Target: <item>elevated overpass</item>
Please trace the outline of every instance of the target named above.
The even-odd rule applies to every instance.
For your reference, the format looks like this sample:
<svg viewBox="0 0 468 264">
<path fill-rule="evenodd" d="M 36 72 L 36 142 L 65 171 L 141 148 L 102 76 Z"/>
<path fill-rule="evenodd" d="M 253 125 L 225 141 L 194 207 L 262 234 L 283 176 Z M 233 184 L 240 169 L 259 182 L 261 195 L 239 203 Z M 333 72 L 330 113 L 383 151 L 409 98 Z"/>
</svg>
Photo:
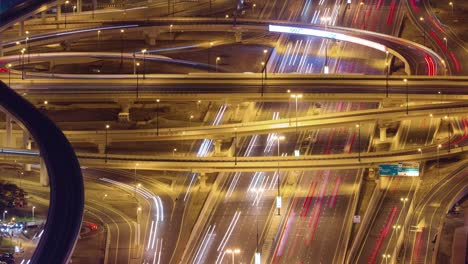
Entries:
<svg viewBox="0 0 468 264">
<path fill-rule="evenodd" d="M 188 156 L 184 157 L 173 156 L 126 155 L 83 153 L 77 153 L 82 168 L 90 167 L 99 168 L 136 169 L 155 170 L 186 171 L 205 172 L 259 171 L 292 170 L 338 169 L 376 167 L 380 164 L 407 161 L 421 161 L 460 156 L 464 157 L 468 151 L 467 147 L 451 148 L 450 152 L 446 150 L 437 150 L 436 145 L 424 147 L 420 153 L 417 149 L 412 149 L 393 151 L 342 154 L 293 156 L 249 157 L 204 157 Z M 0 162 L 15 162 L 30 164 L 39 163 L 39 152 L 31 150 L 17 149 L 0 149 Z"/>
</svg>

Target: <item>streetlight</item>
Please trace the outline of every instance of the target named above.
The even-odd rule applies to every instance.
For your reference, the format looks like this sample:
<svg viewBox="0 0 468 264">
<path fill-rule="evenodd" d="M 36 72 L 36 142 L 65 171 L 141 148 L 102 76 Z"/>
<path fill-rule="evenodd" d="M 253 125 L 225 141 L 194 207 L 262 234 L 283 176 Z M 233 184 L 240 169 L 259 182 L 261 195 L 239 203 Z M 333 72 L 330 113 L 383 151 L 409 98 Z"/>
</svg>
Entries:
<svg viewBox="0 0 468 264">
<path fill-rule="evenodd" d="M 157 104 L 157 110 L 156 112 L 157 122 L 156 126 L 157 124 L 157 136 L 159 136 L 159 107 L 160 99 L 158 99 L 156 100 Z"/>
<path fill-rule="evenodd" d="M 304 96 L 301 94 L 291 94 L 291 98 L 294 98 L 295 100 L 295 109 L 296 133 L 296 137 L 298 137 L 298 99 L 302 98 Z M 299 156 L 300 152 L 300 150 L 298 149 L 296 150 L 295 151 L 295 156 Z"/>
<path fill-rule="evenodd" d="M 278 173 L 277 182 L 277 202 L 276 206 L 278 210 L 278 216 L 280 215 L 281 203 L 280 184 L 280 175 L 279 166 L 280 148 L 280 141 L 285 139 L 285 137 L 283 136 L 274 136 L 273 139 L 276 140 L 277 140 L 277 150 L 278 160 L 277 175 Z"/>
<path fill-rule="evenodd" d="M 452 17 L 454 13 L 454 6 L 453 2 L 449 2 L 449 4 L 451 7 L 452 13 Z"/>
<path fill-rule="evenodd" d="M 3 213 L 3 222 L 5 222 L 5 214 L 9 212 L 6 210 L 4 210 Z"/>
<path fill-rule="evenodd" d="M 26 50 L 27 49 L 23 48 L 21 50 L 21 56 L 22 72 L 22 79 L 23 81 L 25 76 L 24 69 L 24 54 Z"/>
<path fill-rule="evenodd" d="M 219 61 L 222 59 L 220 57 L 216 57 L 215 63 L 216 65 L 216 72 L 218 72 L 218 67 Z"/>
<path fill-rule="evenodd" d="M 255 9 L 256 5 L 255 2 L 252 6 L 252 13 L 255 13 Z"/>
<path fill-rule="evenodd" d="M 36 207 L 34 206 L 32 206 L 32 221 L 36 221 L 34 219 L 34 211 Z"/>
<path fill-rule="evenodd" d="M 173 156 L 175 156 L 175 152 L 177 151 L 177 148 L 174 148 L 172 152 Z"/>
<path fill-rule="evenodd" d="M 189 127 L 191 127 L 192 120 L 194 117 L 194 115 L 190 115 L 189 118 Z"/>
<path fill-rule="evenodd" d="M 7 66 L 8 72 L 8 78 L 9 86 L 11 89 L 11 69 L 12 65 L 13 64 L 9 63 L 5 66 Z"/>
<path fill-rule="evenodd" d="M 139 83 L 138 68 L 141 65 L 139 64 L 141 63 L 137 62 L 133 65 L 135 65 L 136 83 L 136 97 L 138 100 L 139 96 Z"/>
<path fill-rule="evenodd" d="M 423 24 L 422 23 L 423 30 L 424 42 L 424 46 L 426 46 L 426 37 L 425 26 L 424 21 L 425 21 L 423 17 L 420 17 L 419 19 Z"/>
<path fill-rule="evenodd" d="M 98 30 L 97 33 L 98 49 L 99 51 L 100 48 L 100 38 L 101 30 Z"/>
<path fill-rule="evenodd" d="M 451 136 L 450 121 L 449 117 L 447 116 L 445 116 L 444 119 L 445 119 L 447 123 L 447 127 L 448 141 L 448 152 L 451 152 L 451 141 L 450 143 Z"/>
<path fill-rule="evenodd" d="M 64 13 L 65 19 L 65 29 L 67 26 L 67 13 L 65 12 L 64 11 L 65 15 Z M 66 9 L 68 8 L 68 4 L 71 2 L 68 0 L 66 0 L 65 3 L 65 5 Z M 64 10 L 66 11 L 68 10 Z"/>
<path fill-rule="evenodd" d="M 126 30 L 122 29 L 120 31 L 121 35 L 120 33 L 121 43 L 121 55 L 120 68 L 122 68 L 123 62 L 123 58 L 124 42 L 124 35 L 125 31 Z"/>
<path fill-rule="evenodd" d="M 408 81 L 405 77 L 405 79 L 403 79 L 404 84 L 405 82 L 406 88 L 406 115 L 410 114 L 409 113 L 409 96 L 408 85 Z"/>
<path fill-rule="evenodd" d="M 142 209 L 143 208 L 139 207 L 137 209 L 137 247 L 139 247 L 140 241 L 140 216 Z"/>
<path fill-rule="evenodd" d="M 108 134 L 108 130 L 110 127 L 110 125 L 106 124 L 105 129 L 106 127 L 105 134 L 105 150 L 104 148 L 105 152 L 105 163 L 107 163 L 107 154 L 108 150 L 107 150 Z"/>
<path fill-rule="evenodd" d="M 437 149 L 437 175 L 439 178 L 440 172 L 439 174 L 440 170 L 439 162 L 440 158 L 440 154 L 439 156 L 440 148 L 443 146 L 440 144 L 438 144 Z"/>
<path fill-rule="evenodd" d="M 361 128 L 360 124 L 356 124 L 356 128 L 358 129 L 358 160 L 360 163 L 361 159 L 360 155 L 361 149 Z"/>
<path fill-rule="evenodd" d="M 142 49 L 141 51 L 143 54 L 143 79 L 145 79 L 146 70 L 145 55 L 145 54 L 147 51 L 146 49 Z"/>
<path fill-rule="evenodd" d="M 139 165 L 139 163 L 136 163 L 134 167 L 134 176 L 135 192 L 134 197 L 136 197 L 137 187 L 137 182 L 136 184 L 137 180 L 137 168 Z"/>
<path fill-rule="evenodd" d="M 235 254 L 239 254 L 240 253 L 240 249 L 226 249 L 226 251 L 224 251 L 228 254 L 231 254 L 232 256 L 232 263 L 234 264 L 235 262 Z"/>
<path fill-rule="evenodd" d="M 389 87 L 388 80 L 389 76 L 390 64 L 388 61 L 388 57 L 389 51 L 386 51 L 385 65 L 386 67 L 386 96 L 388 99 L 389 93 Z"/>
<path fill-rule="evenodd" d="M 73 7 L 73 15 L 77 14 L 76 13 L 75 14 L 77 6 L 75 4 Z"/>
<path fill-rule="evenodd" d="M 400 198 L 400 201 L 403 202 L 403 209 L 405 207 L 406 203 L 408 200 L 408 198 L 407 197 L 404 197 Z"/>
<path fill-rule="evenodd" d="M 445 43 L 446 52 L 448 55 L 448 39 L 445 37 L 443 37 L 443 39 Z"/>
<path fill-rule="evenodd" d="M 234 141 L 235 139 L 234 146 L 234 151 L 235 161 L 235 165 L 237 165 L 237 144 L 238 140 L 237 133 L 237 127 L 234 128 L 235 134 L 235 136 Z"/>
<path fill-rule="evenodd" d="M 391 258 L 391 255 L 389 254 L 383 254 L 383 256 L 381 256 L 385 259 L 385 263 L 387 264 L 387 262 L 388 264 L 387 259 Z"/>
</svg>

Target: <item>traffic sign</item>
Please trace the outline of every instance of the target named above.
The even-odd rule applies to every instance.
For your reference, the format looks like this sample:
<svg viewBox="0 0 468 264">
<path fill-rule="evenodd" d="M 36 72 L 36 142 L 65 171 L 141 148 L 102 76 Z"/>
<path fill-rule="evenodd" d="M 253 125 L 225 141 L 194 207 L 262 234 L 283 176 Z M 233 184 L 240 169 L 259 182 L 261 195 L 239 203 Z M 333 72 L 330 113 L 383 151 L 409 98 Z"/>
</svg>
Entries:
<svg viewBox="0 0 468 264">
<path fill-rule="evenodd" d="M 419 162 L 399 162 L 401 163 L 391 164 L 380 164 L 379 167 L 379 175 L 382 176 L 408 176 L 412 177 L 419 176 Z"/>
</svg>

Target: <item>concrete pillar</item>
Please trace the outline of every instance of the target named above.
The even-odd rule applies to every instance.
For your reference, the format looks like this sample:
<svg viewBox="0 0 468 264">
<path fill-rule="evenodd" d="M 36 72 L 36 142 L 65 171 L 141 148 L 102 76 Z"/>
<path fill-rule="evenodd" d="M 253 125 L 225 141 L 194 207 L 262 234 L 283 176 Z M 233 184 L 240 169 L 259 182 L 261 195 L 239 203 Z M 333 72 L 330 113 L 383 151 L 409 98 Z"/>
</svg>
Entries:
<svg viewBox="0 0 468 264">
<path fill-rule="evenodd" d="M 22 22 L 19 22 L 19 30 L 18 34 L 19 36 L 23 36 L 25 34 L 24 25 L 24 21 L 20 21 Z"/>
<path fill-rule="evenodd" d="M 97 0 L 92 0 L 92 9 L 95 10 L 97 9 Z"/>
<path fill-rule="evenodd" d="M 5 147 L 9 148 L 12 147 L 13 144 L 12 143 L 13 138 L 12 135 L 12 121 L 13 121 L 10 114 L 6 113 L 6 120 L 5 124 L 6 134 L 5 143 Z"/>
<path fill-rule="evenodd" d="M 216 141 L 215 139 L 214 145 L 215 149 L 214 147 L 214 155 L 218 155 L 222 153 L 221 152 L 222 140 L 221 139 L 217 139 Z"/>
<path fill-rule="evenodd" d="M 373 168 L 369 168 L 368 178 L 371 179 L 375 179 L 375 169 Z"/>
<path fill-rule="evenodd" d="M 22 141 L 23 148 L 30 150 L 31 150 L 32 146 L 32 141 L 30 137 L 30 135 L 28 131 L 23 131 L 23 143 Z M 24 171 L 31 171 L 31 164 L 24 164 Z"/>
<path fill-rule="evenodd" d="M 49 186 L 49 179 L 46 166 L 45 165 L 43 158 L 41 158 L 40 161 L 40 185 L 44 187 Z"/>
<path fill-rule="evenodd" d="M 46 22 L 46 13 L 45 12 L 41 12 L 41 22 L 44 23 Z"/>
<path fill-rule="evenodd" d="M 235 41 L 237 42 L 241 42 L 242 40 L 242 32 L 240 31 L 236 31 L 235 34 Z"/>
<path fill-rule="evenodd" d="M 198 178 L 200 183 L 200 187 L 201 189 L 205 189 L 207 186 L 206 187 L 206 182 L 207 178 L 206 173 L 203 172 L 199 174 Z"/>
<path fill-rule="evenodd" d="M 56 14 L 56 18 L 55 19 L 57 23 L 56 24 L 56 28 L 59 29 L 60 27 L 61 11 L 62 5 L 58 5 L 57 8 Z"/>
<path fill-rule="evenodd" d="M 98 149 L 98 153 L 100 154 L 104 154 L 105 150 L 105 143 L 98 143 L 97 145 Z"/>
<path fill-rule="evenodd" d="M 144 32 L 145 36 L 145 40 L 146 44 L 150 45 L 154 45 L 156 44 L 156 40 L 160 32 L 156 30 L 149 30 Z"/>
<path fill-rule="evenodd" d="M 380 129 L 380 138 L 379 136 L 380 141 L 386 141 L 387 137 L 387 127 L 382 127 L 378 128 Z"/>
<path fill-rule="evenodd" d="M 120 103 L 121 109 L 121 110 L 118 114 L 118 118 L 119 122 L 129 122 L 130 120 L 130 116 L 129 112 L 131 105 L 131 104 L 127 102 L 125 103 Z"/>
<path fill-rule="evenodd" d="M 81 13 L 82 11 L 82 0 L 77 0 L 77 11 L 76 9 L 77 13 Z"/>
</svg>

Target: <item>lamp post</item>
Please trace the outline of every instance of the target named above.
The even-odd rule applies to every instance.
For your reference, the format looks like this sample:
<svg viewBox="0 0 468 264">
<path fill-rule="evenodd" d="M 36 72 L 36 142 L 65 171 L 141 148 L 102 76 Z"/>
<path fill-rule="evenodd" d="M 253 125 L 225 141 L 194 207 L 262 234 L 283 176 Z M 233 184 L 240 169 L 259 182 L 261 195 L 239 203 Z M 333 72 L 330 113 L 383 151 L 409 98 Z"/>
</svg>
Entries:
<svg viewBox="0 0 468 264">
<path fill-rule="evenodd" d="M 21 65 L 22 69 L 22 79 L 23 81 L 25 76 L 24 69 L 24 54 L 26 50 L 27 49 L 23 48 L 21 50 L 21 63 L 22 67 Z"/>
<path fill-rule="evenodd" d="M 100 49 L 100 38 L 101 30 L 98 30 L 97 33 L 98 49 L 99 51 Z"/>
<path fill-rule="evenodd" d="M 139 247 L 140 243 L 140 220 L 142 208 L 140 207 L 138 207 L 137 210 L 137 247 Z"/>
<path fill-rule="evenodd" d="M 172 152 L 173 156 L 172 154 L 173 158 L 175 155 L 176 150 L 177 152 L 177 148 L 174 148 Z"/>
<path fill-rule="evenodd" d="M 422 23 L 423 30 L 424 46 L 426 46 L 426 33 L 424 21 L 425 21 L 423 17 L 420 17 L 419 19 Z"/>
<path fill-rule="evenodd" d="M 389 94 L 389 85 L 388 81 L 389 75 L 390 63 L 388 61 L 388 56 L 389 52 L 387 50 L 386 52 L 385 64 L 386 70 L 386 98 L 388 98 Z"/>
<path fill-rule="evenodd" d="M 296 139 L 298 136 L 298 99 L 302 98 L 304 96 L 301 94 L 291 94 L 291 98 L 294 98 L 295 100 L 295 111 L 296 135 Z M 300 151 L 301 150 L 297 149 L 295 151 L 295 156 L 299 156 L 300 155 Z"/>
<path fill-rule="evenodd" d="M 135 190 L 134 197 L 136 197 L 137 187 L 137 168 L 139 165 L 139 163 L 136 163 L 134 169 L 134 178 Z"/>
<path fill-rule="evenodd" d="M 390 260 L 391 256 L 390 254 L 383 254 L 382 258 L 383 257 L 384 260 L 385 258 L 385 262 L 386 264 L 389 262 L 387 262 L 389 258 Z"/>
<path fill-rule="evenodd" d="M 410 114 L 409 113 L 409 94 L 408 85 L 408 81 L 405 77 L 405 79 L 403 79 L 404 84 L 405 82 L 406 88 L 406 115 Z"/>
<path fill-rule="evenodd" d="M 235 136 L 234 141 L 235 139 L 234 146 L 234 151 L 235 161 L 235 165 L 237 165 L 237 144 L 238 140 L 237 133 L 237 127 L 234 128 L 235 134 Z"/>
<path fill-rule="evenodd" d="M 141 65 L 139 64 L 141 63 L 137 62 L 133 65 L 135 65 L 136 81 L 136 97 L 138 100 L 139 96 L 139 83 L 138 68 Z"/>
<path fill-rule="evenodd" d="M 108 151 L 107 147 L 108 137 L 108 130 L 110 127 L 110 125 L 106 124 L 105 129 L 106 127 L 105 134 L 105 150 L 104 148 L 105 154 L 105 163 L 107 163 L 107 157 Z"/>
<path fill-rule="evenodd" d="M 34 206 L 32 206 L 32 221 L 35 221 L 34 217 L 35 219 L 34 215 L 34 212 L 36 207 Z"/>
<path fill-rule="evenodd" d="M 226 249 L 226 251 L 224 251 L 228 254 L 231 254 L 232 256 L 232 263 L 234 264 L 235 262 L 235 255 L 240 253 L 240 249 Z"/>
<path fill-rule="evenodd" d="M 440 144 L 438 144 L 437 149 L 437 175 L 439 178 L 440 172 L 440 165 L 439 167 L 440 163 L 439 164 L 440 156 L 440 148 L 443 146 Z"/>
<path fill-rule="evenodd" d="M 408 200 L 408 198 L 407 197 L 404 197 L 400 198 L 400 201 L 403 202 L 403 209 L 405 207 L 406 203 Z"/>
<path fill-rule="evenodd" d="M 219 61 L 222 59 L 220 57 L 216 57 L 215 63 L 216 65 L 216 72 L 218 72 L 218 67 Z"/>
<path fill-rule="evenodd" d="M 67 14 L 68 13 L 64 12 L 65 19 L 65 23 L 64 25 L 66 29 L 67 26 Z M 68 5 L 70 2 L 71 1 L 67 0 L 65 2 L 65 7 L 66 7 L 65 9 L 68 9 Z M 64 10 L 66 11 L 68 10 Z"/>
<path fill-rule="evenodd" d="M 277 140 L 277 152 L 278 160 L 277 175 L 278 173 L 277 182 L 277 202 L 278 216 L 280 215 L 281 203 L 280 183 L 280 175 L 279 166 L 280 148 L 280 141 L 285 139 L 285 137 L 283 136 L 275 136 L 274 139 Z"/>
<path fill-rule="evenodd" d="M 10 63 L 7 64 L 8 74 L 8 84 L 11 89 L 11 70 L 12 64 Z"/>
<path fill-rule="evenodd" d="M 9 211 L 5 210 L 3 212 L 3 222 L 5 222 L 5 216 L 8 212 Z"/>
<path fill-rule="evenodd" d="M 147 51 L 146 49 L 142 49 L 141 51 L 143 54 L 143 79 L 145 79 L 146 70 L 145 55 L 145 54 Z"/>
<path fill-rule="evenodd" d="M 358 129 L 358 160 L 360 163 L 361 159 L 361 153 L 360 155 L 361 151 L 361 128 L 360 124 L 356 124 L 356 128 Z"/>
<path fill-rule="evenodd" d="M 28 64 L 30 61 L 30 54 L 28 40 L 29 42 L 29 38 L 28 35 L 25 39 L 26 49 L 28 54 L 27 58 L 28 56 Z M 26 31 L 27 36 L 29 33 L 29 31 Z"/>
<path fill-rule="evenodd" d="M 454 14 L 454 6 L 453 2 L 449 2 L 450 7 L 451 5 L 452 17 Z"/>
<path fill-rule="evenodd" d="M 157 106 L 156 114 L 157 120 L 156 124 L 157 128 L 157 136 L 159 136 L 159 107 L 160 99 L 158 99 L 156 100 Z"/>
<path fill-rule="evenodd" d="M 123 59 L 124 43 L 124 36 L 125 30 L 123 29 L 120 30 L 121 47 L 121 53 L 120 68 L 122 68 L 123 64 Z"/>
<path fill-rule="evenodd" d="M 189 117 L 189 127 L 191 127 L 192 120 L 194 117 L 195 116 L 191 114 Z"/>
<path fill-rule="evenodd" d="M 444 42 L 445 44 L 446 52 L 448 55 L 448 39 L 445 37 L 443 37 Z"/>
<path fill-rule="evenodd" d="M 444 117 L 447 123 L 447 127 L 448 141 L 448 152 L 451 152 L 451 133 L 450 124 L 450 120 L 448 116 L 446 116 Z"/>
</svg>

